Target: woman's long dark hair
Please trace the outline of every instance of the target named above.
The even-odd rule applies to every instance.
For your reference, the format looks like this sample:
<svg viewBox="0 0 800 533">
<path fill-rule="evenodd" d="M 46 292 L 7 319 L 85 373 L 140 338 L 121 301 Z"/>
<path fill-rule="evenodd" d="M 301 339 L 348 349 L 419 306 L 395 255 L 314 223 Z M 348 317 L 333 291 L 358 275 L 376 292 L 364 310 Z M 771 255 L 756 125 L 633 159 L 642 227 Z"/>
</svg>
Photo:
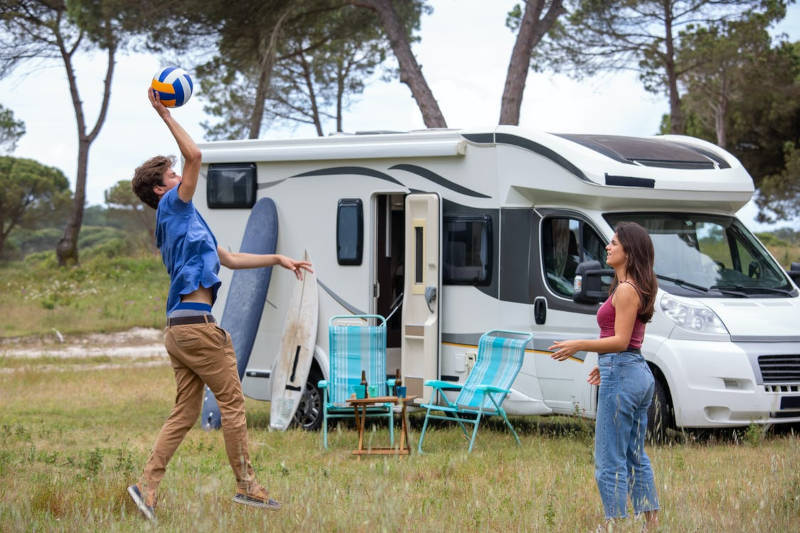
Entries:
<svg viewBox="0 0 800 533">
<path fill-rule="evenodd" d="M 645 323 L 650 321 L 654 313 L 655 298 L 658 286 L 656 277 L 653 269 L 654 261 L 654 247 L 647 231 L 639 224 L 632 222 L 620 222 L 615 229 L 618 240 L 627 255 L 626 270 L 628 277 L 632 279 L 638 289 L 641 301 L 637 318 Z M 615 277 L 610 288 L 610 293 L 614 292 L 620 281 Z"/>
</svg>

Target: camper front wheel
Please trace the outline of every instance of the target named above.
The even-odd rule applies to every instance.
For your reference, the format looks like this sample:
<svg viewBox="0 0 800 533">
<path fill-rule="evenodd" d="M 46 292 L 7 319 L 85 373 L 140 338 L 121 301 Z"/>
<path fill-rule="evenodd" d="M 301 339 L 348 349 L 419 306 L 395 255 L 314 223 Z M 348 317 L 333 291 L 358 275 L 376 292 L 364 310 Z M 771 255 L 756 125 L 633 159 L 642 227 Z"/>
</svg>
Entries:
<svg viewBox="0 0 800 533">
<path fill-rule="evenodd" d="M 310 372 L 297 410 L 293 419 L 293 424 L 307 431 L 314 431 L 320 429 L 323 418 L 322 403 L 323 399 L 321 391 L 317 386 L 318 382 L 322 379 L 322 375 L 315 363 Z"/>
<path fill-rule="evenodd" d="M 655 378 L 655 386 L 653 399 L 648 411 L 648 417 L 647 438 L 650 442 L 657 443 L 662 443 L 666 441 L 667 431 L 672 425 L 672 409 L 665 384 L 659 372 L 654 372 Z"/>
</svg>

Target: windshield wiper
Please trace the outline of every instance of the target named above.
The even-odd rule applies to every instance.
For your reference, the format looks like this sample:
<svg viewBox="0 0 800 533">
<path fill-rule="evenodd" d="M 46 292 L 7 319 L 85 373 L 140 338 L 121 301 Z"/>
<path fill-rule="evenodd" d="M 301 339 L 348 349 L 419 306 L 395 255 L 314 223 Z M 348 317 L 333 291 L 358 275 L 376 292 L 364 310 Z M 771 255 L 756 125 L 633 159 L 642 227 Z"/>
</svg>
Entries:
<svg viewBox="0 0 800 533">
<path fill-rule="evenodd" d="M 738 285 L 714 286 L 710 288 L 722 291 L 734 289 L 736 291 L 744 291 L 739 294 L 752 294 L 759 291 L 789 295 L 791 296 L 794 292 L 784 289 L 769 287 L 748 287 L 736 284 Z"/>
<path fill-rule="evenodd" d="M 671 282 L 682 287 L 693 289 L 699 292 L 705 293 L 709 292 L 709 289 L 705 287 L 677 278 L 666 276 L 660 274 L 656 274 L 656 278 Z"/>
<path fill-rule="evenodd" d="M 718 291 L 726 295 L 730 295 L 747 298 L 749 293 L 743 292 L 745 288 L 739 285 L 725 285 L 727 286 L 712 285 L 709 289 Z"/>
</svg>

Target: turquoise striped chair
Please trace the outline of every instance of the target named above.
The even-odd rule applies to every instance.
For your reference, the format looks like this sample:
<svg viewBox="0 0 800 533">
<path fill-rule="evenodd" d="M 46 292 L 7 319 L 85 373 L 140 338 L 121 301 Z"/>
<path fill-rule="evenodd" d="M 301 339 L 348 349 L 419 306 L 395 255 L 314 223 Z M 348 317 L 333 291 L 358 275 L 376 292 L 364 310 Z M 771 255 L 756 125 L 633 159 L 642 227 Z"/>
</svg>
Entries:
<svg viewBox="0 0 800 533">
<path fill-rule="evenodd" d="M 393 379 L 387 380 L 386 367 L 386 321 L 381 315 L 340 315 L 329 318 L 329 379 L 319 381 L 318 386 L 323 392 L 323 446 L 328 449 L 327 428 L 329 419 L 344 418 L 354 418 L 354 410 L 346 401 L 360 387 L 362 370 L 366 371 L 368 385 L 378 385 L 378 396 L 387 396 L 390 388 L 395 384 Z M 386 403 L 367 408 L 367 417 L 383 417 L 387 419 L 390 435 L 390 442 L 393 446 L 393 403 Z M 364 325 L 352 325 L 353 320 L 362 320 Z M 351 324 L 336 325 L 346 320 Z M 375 325 L 369 325 L 372 319 Z"/>
<path fill-rule="evenodd" d="M 520 441 L 502 406 L 521 367 L 526 347 L 533 337 L 532 333 L 500 330 L 493 330 L 482 335 L 479 342 L 477 358 L 475 364 L 463 385 L 450 382 L 434 380 L 427 381 L 424 385 L 433 387 L 447 405 L 425 404 L 420 406 L 426 409 L 426 414 L 418 445 L 418 452 L 423 454 L 422 447 L 429 419 L 445 420 L 459 423 L 466 438 L 470 439 L 468 453 L 472 450 L 481 419 L 485 416 L 500 415 L 512 433 L 518 445 Z M 451 403 L 441 389 L 460 389 L 458 397 Z M 465 423 L 474 424 L 471 439 L 467 432 Z M 441 415 L 431 414 L 442 411 Z"/>
</svg>

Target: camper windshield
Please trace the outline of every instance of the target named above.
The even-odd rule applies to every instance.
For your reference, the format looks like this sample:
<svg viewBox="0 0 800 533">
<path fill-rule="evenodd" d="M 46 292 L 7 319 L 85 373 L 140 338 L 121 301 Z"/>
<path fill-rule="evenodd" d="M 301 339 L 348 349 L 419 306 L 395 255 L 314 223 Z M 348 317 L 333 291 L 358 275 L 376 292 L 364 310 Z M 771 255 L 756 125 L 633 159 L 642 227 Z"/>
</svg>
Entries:
<svg viewBox="0 0 800 533">
<path fill-rule="evenodd" d="M 655 269 L 661 288 L 675 294 L 711 297 L 783 297 L 795 295 L 795 291 L 784 272 L 767 253 L 754 236 L 735 217 L 686 213 L 649 213 L 620 213 L 606 214 L 605 218 L 612 228 L 622 221 L 632 221 L 644 226 L 649 232 L 655 248 Z"/>
</svg>

